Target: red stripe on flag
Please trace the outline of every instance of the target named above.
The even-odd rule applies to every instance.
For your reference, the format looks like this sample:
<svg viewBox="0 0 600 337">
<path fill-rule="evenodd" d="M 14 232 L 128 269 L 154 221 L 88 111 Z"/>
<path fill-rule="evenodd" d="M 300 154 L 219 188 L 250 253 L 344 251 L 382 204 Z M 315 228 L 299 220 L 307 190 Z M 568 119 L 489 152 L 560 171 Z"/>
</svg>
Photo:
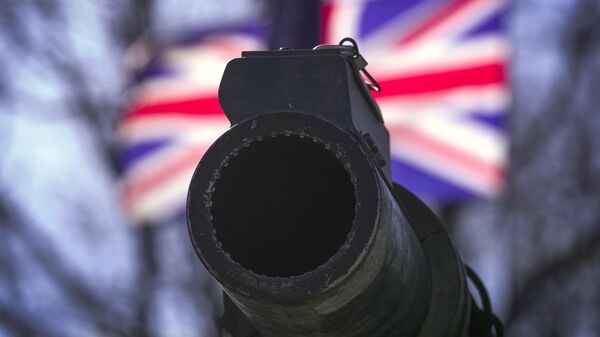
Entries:
<svg viewBox="0 0 600 337">
<path fill-rule="evenodd" d="M 327 34 L 330 27 L 329 26 L 330 19 L 333 7 L 331 3 L 327 3 L 322 6 L 321 11 L 321 17 L 320 38 L 320 43 L 325 44 L 323 43 L 328 43 L 327 38 Z"/>
<path fill-rule="evenodd" d="M 142 102 L 134 104 L 132 108 L 128 110 L 124 116 L 124 120 L 151 115 L 176 113 L 179 114 L 204 115 L 212 115 L 223 114 L 220 104 L 217 97 L 204 97 L 191 99 L 170 101 L 159 103 L 145 104 Z"/>
<path fill-rule="evenodd" d="M 410 33 L 402 37 L 399 42 L 401 44 L 407 44 L 414 41 L 419 39 L 423 35 L 434 29 L 441 24 L 447 19 L 466 5 L 473 2 L 478 0 L 456 0 L 444 7 L 438 12 L 429 19 L 423 22 L 415 29 Z"/>
<path fill-rule="evenodd" d="M 382 90 L 378 93 L 374 93 L 374 97 L 382 97 L 400 95 L 407 95 L 424 93 L 445 90 L 459 87 L 483 85 L 502 83 L 505 79 L 504 64 L 500 63 L 495 63 L 465 68 L 457 69 L 440 72 L 423 74 L 404 77 L 380 82 Z"/>
<path fill-rule="evenodd" d="M 127 183 L 124 196 L 125 205 L 129 205 L 144 194 L 162 184 L 168 183 L 169 179 L 187 169 L 196 166 L 202 156 L 206 151 L 208 147 L 208 144 L 200 147 L 195 147 L 160 167 L 160 168 L 148 175 L 136 180 L 130 181 Z"/>
<path fill-rule="evenodd" d="M 419 149 L 430 153 L 434 153 L 437 157 L 446 158 L 451 161 L 453 166 L 461 169 L 488 182 L 493 186 L 498 186 L 505 180 L 506 174 L 505 169 L 501 166 L 490 163 L 480 159 L 472 155 L 450 146 L 416 130 L 416 129 L 404 126 L 394 126 L 390 128 L 390 133 L 393 134 L 392 139 L 411 144 Z"/>
</svg>

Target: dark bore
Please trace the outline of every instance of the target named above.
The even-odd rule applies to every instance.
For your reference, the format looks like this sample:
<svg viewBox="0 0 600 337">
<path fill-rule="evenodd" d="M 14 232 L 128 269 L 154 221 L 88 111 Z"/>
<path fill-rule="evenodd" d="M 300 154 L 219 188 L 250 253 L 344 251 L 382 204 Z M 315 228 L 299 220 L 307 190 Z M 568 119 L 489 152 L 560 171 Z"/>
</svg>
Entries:
<svg viewBox="0 0 600 337">
<path fill-rule="evenodd" d="M 337 158 L 320 143 L 297 136 L 279 135 L 251 143 L 228 161 L 215 184 L 212 200 L 212 215 L 217 238 L 233 260 L 256 273 L 274 277 L 287 277 L 306 273 L 327 262 L 338 250 L 345 240 L 352 226 L 355 202 L 354 189 L 349 175 Z"/>
</svg>

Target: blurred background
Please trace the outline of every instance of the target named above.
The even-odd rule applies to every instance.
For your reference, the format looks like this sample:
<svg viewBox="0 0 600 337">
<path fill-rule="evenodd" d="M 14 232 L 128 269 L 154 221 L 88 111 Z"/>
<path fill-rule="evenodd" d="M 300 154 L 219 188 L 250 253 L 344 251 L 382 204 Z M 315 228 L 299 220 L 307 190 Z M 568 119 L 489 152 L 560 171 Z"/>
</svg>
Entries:
<svg viewBox="0 0 600 337">
<path fill-rule="evenodd" d="M 600 2 L 589 0 L 527 0 L 508 2 L 493 0 L 367 0 L 363 1 L 207 0 L 135 0 L 121 1 L 3 0 L 0 15 L 0 336 L 178 336 L 223 336 L 220 319 L 221 295 L 194 254 L 186 229 L 184 209 L 187 186 L 194 167 L 209 144 L 229 126 L 217 102 L 216 91 L 226 62 L 244 50 L 290 47 L 310 48 L 319 43 L 337 43 L 345 36 L 355 37 L 382 91 L 376 95 L 391 135 L 394 179 L 423 197 L 447 223 L 464 260 L 482 276 L 491 294 L 494 308 L 505 322 L 508 336 L 600 336 L 600 112 Z"/>
</svg>

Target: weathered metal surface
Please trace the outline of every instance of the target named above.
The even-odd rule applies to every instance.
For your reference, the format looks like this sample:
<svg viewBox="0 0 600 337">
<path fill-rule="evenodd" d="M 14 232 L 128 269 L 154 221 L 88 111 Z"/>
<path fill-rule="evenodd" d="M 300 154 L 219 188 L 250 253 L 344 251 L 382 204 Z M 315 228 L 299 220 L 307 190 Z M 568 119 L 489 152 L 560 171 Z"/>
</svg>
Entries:
<svg viewBox="0 0 600 337">
<path fill-rule="evenodd" d="M 442 226 L 415 197 L 393 187 L 389 179 L 389 148 L 386 131 L 367 88 L 351 65 L 347 47 L 336 50 L 247 53 L 245 57 L 232 61 L 225 72 L 219 94 L 222 105 L 233 126 L 212 145 L 200 162 L 192 179 L 188 197 L 188 224 L 193 244 L 202 262 L 223 288 L 227 295 L 265 337 L 404 336 L 463 336 L 468 320 L 468 299 L 462 264 Z"/>
</svg>

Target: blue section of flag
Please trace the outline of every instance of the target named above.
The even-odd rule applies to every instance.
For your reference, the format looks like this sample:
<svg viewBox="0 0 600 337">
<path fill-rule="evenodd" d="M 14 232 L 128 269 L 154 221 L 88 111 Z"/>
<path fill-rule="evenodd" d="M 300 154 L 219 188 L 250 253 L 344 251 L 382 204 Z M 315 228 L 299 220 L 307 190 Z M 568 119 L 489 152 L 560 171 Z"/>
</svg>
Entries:
<svg viewBox="0 0 600 337">
<path fill-rule="evenodd" d="M 187 215 L 187 210 L 184 204 L 182 207 L 181 207 L 171 214 L 171 216 L 167 217 L 165 221 L 167 223 L 172 223 L 181 224 L 181 223 L 186 221 Z"/>
<path fill-rule="evenodd" d="M 155 77 L 158 77 L 171 75 L 175 72 L 167 66 L 169 65 L 164 64 L 158 57 L 154 57 L 146 66 L 141 73 L 136 76 L 136 82 L 139 83 L 149 80 Z"/>
<path fill-rule="evenodd" d="M 408 9 L 418 4 L 423 2 L 419 0 L 383 0 L 379 1 L 370 1 L 366 4 L 362 13 L 361 24 L 359 33 L 361 38 L 365 38 L 368 35 L 396 18 Z"/>
<path fill-rule="evenodd" d="M 421 198 L 426 201 L 446 202 L 460 200 L 476 198 L 475 194 L 471 193 L 465 189 L 451 183 L 446 180 L 443 180 L 425 172 L 421 169 L 399 160 L 392 160 L 392 176 L 393 180 L 406 188 Z"/>
<path fill-rule="evenodd" d="M 147 155 L 152 153 L 157 150 L 169 144 L 170 141 L 167 139 L 156 139 L 158 140 L 147 141 L 128 144 L 128 146 L 123 149 L 121 155 L 121 164 L 124 169 L 130 167 L 133 163 Z"/>
<path fill-rule="evenodd" d="M 505 131 L 507 122 L 506 113 L 477 112 L 473 112 L 468 115 L 471 120 L 474 120 L 488 127 L 490 127 L 499 131 Z"/>
<path fill-rule="evenodd" d="M 488 17 L 483 20 L 477 25 L 463 34 L 463 38 L 470 38 L 481 35 L 485 34 L 494 33 L 498 33 L 502 31 L 503 27 L 503 19 L 506 14 L 504 10 L 500 11 L 496 11 L 492 15 Z"/>
</svg>

